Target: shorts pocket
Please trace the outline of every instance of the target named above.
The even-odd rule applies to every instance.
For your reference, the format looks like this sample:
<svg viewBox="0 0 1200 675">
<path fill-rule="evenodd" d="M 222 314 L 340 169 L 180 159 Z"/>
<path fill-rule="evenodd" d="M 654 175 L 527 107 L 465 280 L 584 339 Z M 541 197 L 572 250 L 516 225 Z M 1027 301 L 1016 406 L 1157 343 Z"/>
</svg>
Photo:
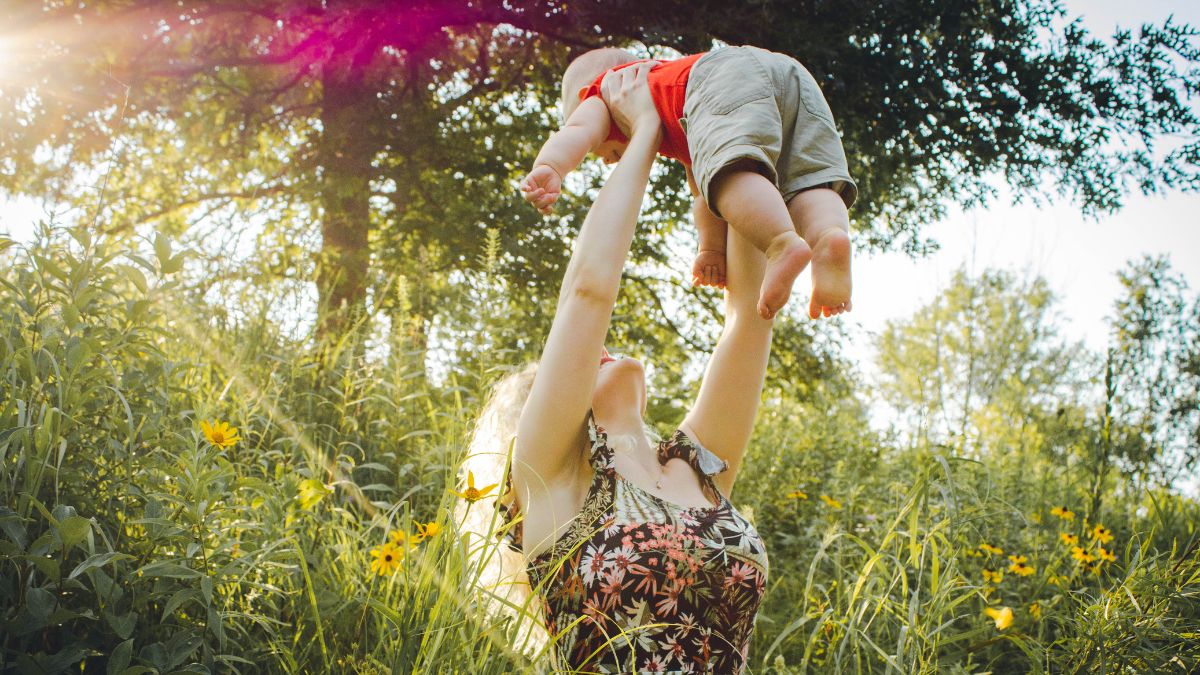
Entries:
<svg viewBox="0 0 1200 675">
<path fill-rule="evenodd" d="M 768 74 L 754 54 L 740 47 L 728 47 L 709 55 L 711 62 L 705 65 L 713 69 L 704 79 L 699 95 L 704 112 L 717 115 L 725 115 L 748 103 L 775 96 L 774 86 Z"/>
<path fill-rule="evenodd" d="M 800 99 L 805 109 L 814 116 L 831 124 L 834 123 L 832 113 L 816 81 L 807 70 L 800 66 L 799 81 Z"/>
<path fill-rule="evenodd" d="M 710 109 L 712 114 L 721 115 L 728 115 L 746 104 L 768 98 L 773 96 L 773 92 L 768 89 L 763 90 L 743 92 L 718 100 Z"/>
</svg>

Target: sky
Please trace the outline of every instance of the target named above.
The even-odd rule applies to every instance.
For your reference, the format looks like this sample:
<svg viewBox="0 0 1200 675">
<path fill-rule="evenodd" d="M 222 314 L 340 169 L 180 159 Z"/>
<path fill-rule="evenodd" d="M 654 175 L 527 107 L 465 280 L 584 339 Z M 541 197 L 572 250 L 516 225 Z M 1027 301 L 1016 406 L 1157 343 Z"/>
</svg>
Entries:
<svg viewBox="0 0 1200 675">
<path fill-rule="evenodd" d="M 871 373 L 872 339 L 892 319 L 903 319 L 934 298 L 960 267 L 979 272 L 992 267 L 1045 278 L 1058 297 L 1065 337 L 1082 340 L 1088 347 L 1101 352 L 1107 343 L 1108 329 L 1105 320 L 1121 290 L 1116 274 L 1130 260 L 1146 255 L 1167 255 L 1174 270 L 1184 275 L 1193 293 L 1200 292 L 1200 195 L 1174 191 L 1155 196 L 1129 195 L 1121 211 L 1092 220 L 1085 219 L 1075 205 L 1065 202 L 1038 206 L 1012 204 L 1012 191 L 1001 187 L 1001 197 L 984 208 L 968 211 L 953 207 L 944 219 L 930 224 L 924 234 L 940 243 L 939 252 L 916 261 L 901 253 L 857 256 L 854 262 L 854 310 L 847 317 L 852 330 L 846 354 Z M 1135 28 L 1145 22 L 1160 22 L 1172 15 L 1179 21 L 1200 27 L 1200 2 L 1179 0 L 1145 0 L 1136 3 L 1110 0 L 1074 0 L 1064 3 L 1070 17 L 1081 16 L 1089 31 L 1108 38 L 1117 26 Z M 796 289 L 807 295 L 807 287 Z"/>
<path fill-rule="evenodd" d="M 1106 344 L 1108 329 L 1104 321 L 1120 291 L 1116 273 L 1130 260 L 1146 255 L 1168 255 L 1174 269 L 1184 275 L 1194 293 L 1200 290 L 1200 195 L 1175 192 L 1149 197 L 1130 195 L 1120 212 L 1087 221 L 1070 202 L 1040 205 L 1012 205 L 1011 192 L 1002 187 L 1001 197 L 983 209 L 968 211 L 952 207 L 944 219 L 929 224 L 924 234 L 941 244 L 939 252 L 917 260 L 900 253 L 857 255 L 854 265 L 854 311 L 845 317 L 850 333 L 845 353 L 870 375 L 873 337 L 884 328 L 888 320 L 905 318 L 934 298 L 960 266 L 976 272 L 994 267 L 1044 277 L 1059 297 L 1065 337 L 1080 340 L 1099 352 Z M 1143 22 L 1160 22 L 1169 16 L 1200 27 L 1200 2 L 1181 0 L 1145 0 L 1135 3 L 1113 0 L 1073 0 L 1064 3 L 1070 17 L 1081 16 L 1088 30 L 1108 38 L 1117 26 L 1135 28 Z M 21 240 L 30 236 L 33 222 L 43 216 L 37 204 L 28 200 L 6 201 L 0 196 L 0 231 Z M 803 275 L 793 300 L 806 305 L 807 275 Z"/>
</svg>

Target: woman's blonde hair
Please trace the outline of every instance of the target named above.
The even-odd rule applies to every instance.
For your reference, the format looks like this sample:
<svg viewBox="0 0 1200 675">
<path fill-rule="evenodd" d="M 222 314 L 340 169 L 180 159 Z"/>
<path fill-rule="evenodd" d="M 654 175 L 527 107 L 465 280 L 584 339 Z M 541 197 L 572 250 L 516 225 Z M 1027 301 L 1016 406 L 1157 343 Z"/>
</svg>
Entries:
<svg viewBox="0 0 1200 675">
<path fill-rule="evenodd" d="M 475 585 L 480 601 L 488 616 L 507 620 L 515 649 L 531 657 L 542 652 L 550 637 L 546 630 L 540 603 L 535 601 L 526 570 L 524 554 L 508 546 L 505 537 L 511 527 L 520 527 L 521 513 L 510 523 L 502 515 L 502 510 L 514 506 L 514 494 L 506 491 L 513 458 L 513 446 L 521 413 L 531 390 L 538 365 L 535 361 L 507 375 L 495 385 L 477 420 L 460 472 L 459 483 L 463 484 L 469 471 L 477 488 L 494 484 L 498 487 L 482 499 L 472 502 L 460 499 L 456 505 L 456 516 L 467 552 L 469 571 L 467 577 Z M 613 435 L 608 439 L 609 446 L 618 452 L 632 451 L 639 444 L 635 437 Z M 643 423 L 644 437 L 653 444 L 660 439 L 651 425 Z"/>
<path fill-rule="evenodd" d="M 534 602 L 522 554 L 509 546 L 502 538 L 513 525 L 502 518 L 500 508 L 512 506 L 514 495 L 505 492 L 512 458 L 512 449 L 522 408 L 528 398 L 537 367 L 536 361 L 507 375 L 495 385 L 477 420 L 460 473 L 460 484 L 465 482 L 468 471 L 473 475 L 475 485 L 480 487 L 495 484 L 497 488 L 484 498 L 472 503 L 460 499 L 456 505 L 456 516 L 467 552 L 470 579 L 488 616 L 507 620 L 515 649 L 531 656 L 547 643 L 548 637 L 538 604 Z"/>
</svg>

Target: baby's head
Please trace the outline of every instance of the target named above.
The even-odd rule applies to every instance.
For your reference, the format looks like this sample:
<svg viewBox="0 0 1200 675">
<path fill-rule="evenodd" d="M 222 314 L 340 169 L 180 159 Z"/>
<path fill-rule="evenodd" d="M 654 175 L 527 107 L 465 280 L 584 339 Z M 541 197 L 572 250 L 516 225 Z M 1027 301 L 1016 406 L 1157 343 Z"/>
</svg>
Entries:
<svg viewBox="0 0 1200 675">
<path fill-rule="evenodd" d="M 564 72 L 562 79 L 562 108 L 564 121 L 570 117 L 579 104 L 581 90 L 585 89 L 602 73 L 612 68 L 637 60 L 636 56 L 620 48 L 607 47 L 588 51 L 572 61 Z"/>
</svg>

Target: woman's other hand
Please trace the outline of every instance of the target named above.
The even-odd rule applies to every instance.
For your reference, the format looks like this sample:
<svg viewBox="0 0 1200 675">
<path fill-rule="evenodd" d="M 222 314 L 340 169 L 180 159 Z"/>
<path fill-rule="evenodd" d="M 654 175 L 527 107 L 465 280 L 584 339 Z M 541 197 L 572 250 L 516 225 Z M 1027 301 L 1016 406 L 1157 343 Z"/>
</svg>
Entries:
<svg viewBox="0 0 1200 675">
<path fill-rule="evenodd" d="M 659 63 L 652 61 L 638 64 L 607 73 L 601 84 L 601 95 L 617 124 L 628 137 L 632 137 L 633 132 L 640 128 L 659 127 L 661 123 L 648 88 L 648 72 Z"/>
</svg>

